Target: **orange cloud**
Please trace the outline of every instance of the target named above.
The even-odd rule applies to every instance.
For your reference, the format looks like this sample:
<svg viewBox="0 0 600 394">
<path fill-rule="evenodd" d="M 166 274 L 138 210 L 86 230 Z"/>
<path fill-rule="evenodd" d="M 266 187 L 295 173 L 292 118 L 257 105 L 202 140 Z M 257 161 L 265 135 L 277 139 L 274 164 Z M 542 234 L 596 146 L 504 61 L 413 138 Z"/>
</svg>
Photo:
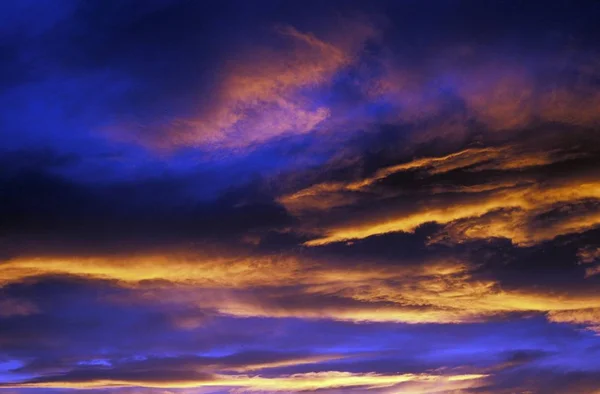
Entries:
<svg viewBox="0 0 600 394">
<path fill-rule="evenodd" d="M 370 198 L 386 198 L 403 193 L 401 189 L 394 191 L 387 191 L 381 196 L 371 193 L 370 188 L 375 187 L 377 183 L 389 177 L 403 172 L 416 171 L 429 176 L 447 173 L 451 171 L 462 169 L 469 171 L 498 170 L 522 170 L 532 167 L 543 166 L 584 156 L 584 153 L 566 153 L 559 150 L 539 151 L 531 151 L 515 145 L 510 145 L 499 147 L 477 148 L 466 149 L 441 157 L 426 157 L 413 160 L 408 162 L 379 169 L 372 175 L 359 180 L 347 182 L 331 182 L 319 183 L 296 192 L 281 196 L 278 201 L 293 213 L 300 213 L 307 211 L 327 210 L 339 206 L 351 205 L 359 199 L 358 193 L 363 192 L 369 194 Z M 431 189 L 426 191 L 434 194 L 448 192 L 475 193 L 518 186 L 528 180 L 527 179 L 467 186 L 445 185 L 434 185 Z"/>
<path fill-rule="evenodd" d="M 534 232 L 527 227 L 527 218 L 551 209 L 554 204 L 564 204 L 589 198 L 596 199 L 600 198 L 600 184 L 593 183 L 587 184 L 574 183 L 545 189 L 534 185 L 513 190 L 502 190 L 473 201 L 437 206 L 427 206 L 414 212 L 384 219 L 366 219 L 361 223 L 347 225 L 336 225 L 327 230 L 326 236 L 306 242 L 307 246 L 317 246 L 335 242 L 366 238 L 371 236 L 395 232 L 411 232 L 421 225 L 428 222 L 436 222 L 440 224 L 449 224 L 448 231 L 444 234 L 457 241 L 472 238 L 506 237 L 516 243 L 525 245 L 551 239 L 559 235 L 579 232 L 596 227 L 600 222 L 600 213 L 591 212 L 575 218 L 569 218 Z M 482 216 L 498 210 L 511 210 L 515 214 L 504 214 L 478 224 Z M 467 218 L 475 218 L 473 222 L 465 221 L 462 227 L 459 221 Z"/>
<path fill-rule="evenodd" d="M 591 201 L 600 201 L 600 182 L 596 177 L 585 174 L 575 174 L 538 183 L 536 176 L 523 172 L 528 169 L 584 158 L 588 154 L 560 149 L 541 151 L 517 145 L 506 146 L 468 149 L 440 157 L 427 157 L 380 169 L 372 175 L 353 181 L 320 183 L 280 197 L 278 201 L 292 213 L 310 222 L 312 212 L 324 212 L 336 207 L 348 207 L 350 214 L 325 224 L 306 224 L 307 232 L 323 231 L 325 235 L 306 242 L 307 246 L 317 246 L 395 232 L 411 232 L 424 223 L 434 222 L 447 226 L 437 239 L 452 240 L 456 242 L 476 238 L 505 237 L 518 244 L 528 245 L 551 239 L 559 235 L 581 232 L 596 227 L 600 222 L 600 211 L 585 204 Z M 469 185 L 428 181 L 454 171 L 470 173 L 484 171 L 502 171 L 507 175 L 499 181 L 491 180 Z M 421 180 L 415 188 L 409 184 L 407 189 L 386 187 L 383 182 L 392 175 L 416 171 Z M 375 204 L 371 210 L 364 210 L 356 217 L 351 214 L 352 206 L 363 201 L 387 201 L 389 206 Z M 556 212 L 556 218 L 546 223 L 536 223 L 545 213 Z M 406 206 L 396 207 L 388 202 L 395 197 L 406 199 Z M 409 200 L 411 194 L 418 203 Z"/>
<path fill-rule="evenodd" d="M 221 79 L 211 104 L 202 109 L 197 117 L 177 119 L 155 126 L 149 126 L 148 129 L 158 128 L 157 132 L 147 132 L 137 135 L 138 141 L 161 147 L 198 146 L 237 149 L 243 149 L 287 134 L 302 134 L 312 131 L 330 117 L 330 109 L 325 105 L 315 105 L 308 95 L 314 89 L 328 85 L 336 73 L 353 63 L 366 40 L 377 35 L 376 31 L 367 21 L 347 20 L 343 23 L 350 32 L 344 35 L 329 34 L 330 40 L 321 38 L 309 32 L 302 32 L 291 26 L 285 26 L 274 29 L 274 34 L 286 49 L 282 50 L 266 46 L 240 52 L 233 56 L 225 64 Z"/>
<path fill-rule="evenodd" d="M 447 106 L 448 98 L 438 94 L 438 89 L 443 88 L 450 92 L 464 105 L 464 112 L 458 120 L 463 123 L 474 120 L 493 131 L 521 129 L 537 122 L 558 122 L 573 125 L 599 125 L 600 93 L 595 85 L 600 70 L 598 58 L 574 64 L 570 54 L 557 54 L 552 57 L 540 58 L 533 65 L 524 59 L 520 62 L 513 59 L 501 58 L 477 48 L 458 45 L 439 52 L 426 59 L 417 67 L 411 64 L 405 64 L 402 59 L 378 58 L 384 71 L 381 77 L 365 82 L 364 90 L 370 99 L 385 99 L 398 106 L 399 110 L 394 122 L 411 123 L 430 119 L 443 112 Z M 434 138 L 442 133 L 446 136 L 448 131 L 446 127 L 427 137 Z M 565 73 L 577 73 L 578 77 L 575 81 L 565 77 Z M 546 81 L 542 75 L 552 75 L 551 79 Z"/>
<path fill-rule="evenodd" d="M 578 253 L 579 263 L 587 265 L 586 270 L 586 278 L 594 276 L 600 274 L 600 248 L 596 247 L 588 246 L 586 247 L 580 248 Z"/>
<path fill-rule="evenodd" d="M 112 380 L 108 379 L 72 382 L 59 380 L 50 382 L 23 383 L 11 385 L 5 385 L 6 388 L 47 388 L 92 389 L 130 387 L 163 388 L 174 388 L 219 387 L 242 388 L 246 391 L 254 391 L 287 392 L 339 388 L 359 387 L 368 388 L 383 388 L 407 382 L 441 383 L 463 382 L 484 379 L 487 375 L 478 374 L 460 375 L 398 374 L 387 375 L 374 373 L 356 373 L 333 371 L 276 376 L 268 378 L 257 375 L 215 375 L 209 379 L 197 381 L 167 381 L 163 382 Z"/>
<path fill-rule="evenodd" d="M 580 248 L 578 252 L 579 261 L 584 264 L 590 264 L 595 262 L 600 259 L 600 248 L 597 247 L 587 246 L 588 247 Z"/>
<path fill-rule="evenodd" d="M 572 310 L 562 311 L 552 311 L 548 313 L 548 319 L 553 322 L 574 324 L 587 326 L 585 327 L 589 329 L 598 332 L 600 335 L 600 308 L 589 305 L 591 307 Z"/>
<path fill-rule="evenodd" d="M 600 124 L 600 94 L 594 85 L 599 73 L 598 60 L 573 65 L 567 54 L 537 59 L 533 65 L 528 62 L 496 57 L 479 49 L 460 46 L 450 48 L 414 63 L 408 64 L 392 55 L 393 50 L 382 45 L 380 53 L 374 57 L 363 50 L 366 41 L 385 35 L 364 19 L 347 19 L 321 34 L 301 31 L 289 26 L 274 29 L 285 50 L 275 49 L 277 45 L 250 48 L 239 52 L 226 61 L 209 104 L 199 108 L 196 116 L 160 121 L 141 127 L 137 125 L 113 132 L 121 137 L 141 129 L 134 137 L 143 144 L 167 148 L 186 146 L 196 146 L 243 150 L 285 135 L 304 134 L 313 131 L 341 134 L 350 129 L 369 129 L 383 120 L 363 113 L 362 107 L 372 102 L 384 102 L 395 109 L 383 117 L 386 124 L 411 124 L 421 131 L 413 135 L 412 144 L 443 137 L 448 141 L 454 133 L 464 139 L 474 121 L 488 130 L 518 131 L 535 124 L 555 122 L 578 126 L 594 126 Z M 325 104 L 310 94 L 319 89 L 330 89 L 335 74 L 352 69 L 349 87 L 359 91 L 364 102 L 346 106 L 345 102 Z M 449 101 L 458 100 L 464 108 L 448 116 Z M 580 75 L 575 82 L 564 76 L 570 72 Z M 439 119 L 441 114 L 444 120 L 441 125 L 432 125 L 432 119 Z"/>
<path fill-rule="evenodd" d="M 0 275 L 5 283 L 20 281 L 31 276 L 65 274 L 97 279 L 109 279 L 129 288 L 134 288 L 135 292 L 123 298 L 111 298 L 112 302 L 128 303 L 143 302 L 176 304 L 201 311 L 209 310 L 219 314 L 241 317 L 294 317 L 369 322 L 438 323 L 455 323 L 483 321 L 497 315 L 515 312 L 543 313 L 576 311 L 587 308 L 600 308 L 600 298 L 592 292 L 569 293 L 522 289 L 503 289 L 501 284 L 491 279 L 479 279 L 473 275 L 476 266 L 458 261 L 427 261 L 420 265 L 395 266 L 358 264 L 350 266 L 339 266 L 281 256 L 275 259 L 264 257 L 216 262 L 212 260 L 205 261 L 191 257 L 179 261 L 169 256 L 124 258 L 84 260 L 76 259 L 45 260 L 41 259 L 8 261 L 1 266 Z M 36 266 L 35 273 L 29 270 Z"/>
<path fill-rule="evenodd" d="M 117 258 L 92 257 L 72 258 L 32 258 L 9 260 L 0 266 L 0 283 L 8 283 L 26 278 L 47 275 L 73 275 L 97 279 L 117 280 L 126 283 L 137 283 L 143 281 L 162 281 L 186 284 L 203 285 L 209 287 L 243 287 L 264 285 L 268 283 L 288 280 L 296 275 L 302 268 L 295 259 L 271 257 L 253 258 L 232 258 L 183 254 L 171 252 L 167 254 L 157 254 L 141 256 L 121 256 Z"/>
</svg>

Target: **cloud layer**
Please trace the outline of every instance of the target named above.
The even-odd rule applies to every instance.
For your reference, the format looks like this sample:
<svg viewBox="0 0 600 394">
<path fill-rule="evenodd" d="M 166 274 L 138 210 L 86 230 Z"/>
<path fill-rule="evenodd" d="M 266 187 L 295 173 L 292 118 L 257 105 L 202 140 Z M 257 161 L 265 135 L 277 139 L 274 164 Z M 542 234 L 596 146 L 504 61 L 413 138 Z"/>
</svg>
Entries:
<svg viewBox="0 0 600 394">
<path fill-rule="evenodd" d="M 342 1 L 104 2 L 95 4 L 68 0 L 0 6 L 0 44 L 7 55 L 0 74 L 0 193 L 0 392 L 29 393 L 83 390 L 93 393 L 371 392 L 376 393 L 592 393 L 600 391 L 600 191 L 600 55 L 597 50 L 599 7 L 554 1 L 543 6 L 519 2 L 381 2 Z"/>
</svg>

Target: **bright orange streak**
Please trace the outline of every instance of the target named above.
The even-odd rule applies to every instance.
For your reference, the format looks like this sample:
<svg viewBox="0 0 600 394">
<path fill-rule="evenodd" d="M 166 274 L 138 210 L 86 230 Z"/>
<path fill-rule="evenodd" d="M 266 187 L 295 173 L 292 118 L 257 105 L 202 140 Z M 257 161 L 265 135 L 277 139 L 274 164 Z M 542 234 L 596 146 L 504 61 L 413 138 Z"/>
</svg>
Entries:
<svg viewBox="0 0 600 394">
<path fill-rule="evenodd" d="M 600 182 L 581 183 L 580 182 L 544 186 L 534 185 L 522 187 L 515 190 L 501 190 L 489 196 L 484 196 L 472 202 L 464 203 L 457 203 L 441 207 L 433 206 L 425 207 L 418 211 L 382 221 L 371 221 L 367 218 L 363 223 L 332 227 L 326 236 L 306 242 L 306 246 L 316 246 L 343 241 L 366 238 L 371 236 L 395 232 L 412 232 L 419 226 L 428 222 L 434 222 L 445 224 L 461 219 L 481 216 L 492 211 L 502 209 L 518 209 L 524 212 L 541 212 L 545 209 L 549 209 L 555 204 L 565 204 L 587 199 L 600 199 Z M 558 235 L 580 231 L 592 228 L 600 223 L 600 214 L 592 214 L 587 216 L 561 222 L 552 226 L 545 230 L 532 232 L 522 228 L 522 223 L 511 224 L 500 220 L 490 226 L 473 229 L 477 237 L 486 238 L 495 236 L 509 238 L 520 244 L 529 244 L 551 239 Z"/>
<path fill-rule="evenodd" d="M 330 371 L 326 372 L 296 374 L 270 378 L 265 378 L 260 376 L 238 375 L 215 375 L 213 379 L 202 381 L 171 381 L 163 382 L 141 381 L 105 380 L 93 380 L 82 382 L 57 382 L 23 383 L 3 386 L 7 388 L 53 388 L 92 389 L 130 387 L 159 388 L 175 388 L 224 387 L 242 387 L 249 391 L 292 391 L 315 390 L 330 388 L 359 387 L 366 387 L 370 388 L 385 387 L 407 382 L 451 382 L 456 381 L 479 380 L 488 376 L 481 374 L 458 375 L 442 376 L 444 375 L 412 374 L 385 375 L 373 373 L 356 374 L 347 372 Z"/>
<path fill-rule="evenodd" d="M 144 302 L 164 302 L 184 304 L 193 308 L 213 310 L 223 314 L 242 317 L 296 317 L 320 319 L 417 323 L 453 323 L 481 321 L 498 314 L 513 312 L 529 312 L 578 311 L 588 308 L 600 308 L 600 297 L 593 293 L 572 294 L 519 290 L 503 290 L 496 281 L 488 280 L 476 280 L 470 274 L 472 267 L 458 262 L 430 262 L 419 266 L 381 267 L 360 265 L 336 268 L 314 262 L 301 265 L 293 259 L 269 260 L 261 263 L 259 258 L 217 264 L 189 258 L 186 264 L 164 257 L 149 257 L 145 260 L 141 258 L 127 260 L 123 258 L 84 260 L 15 260 L 0 265 L 0 277 L 5 283 L 19 281 L 33 275 L 65 274 L 119 281 L 125 287 L 139 287 L 140 291 L 113 302 L 136 302 L 135 296 Z M 159 278 L 163 280 L 152 286 L 140 283 Z M 298 299 L 311 300 L 307 302 L 289 302 Z M 196 325 L 203 322 L 191 322 Z"/>
</svg>

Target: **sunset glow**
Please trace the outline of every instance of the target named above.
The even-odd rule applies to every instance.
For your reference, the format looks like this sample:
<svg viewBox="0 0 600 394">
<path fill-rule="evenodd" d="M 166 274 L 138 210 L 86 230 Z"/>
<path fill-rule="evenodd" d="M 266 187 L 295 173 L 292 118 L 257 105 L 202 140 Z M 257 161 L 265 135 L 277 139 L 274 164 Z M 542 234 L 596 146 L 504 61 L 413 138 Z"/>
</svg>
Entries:
<svg viewBox="0 0 600 394">
<path fill-rule="evenodd" d="M 267 0 L 8 0 L 0 3 L 1 90 L 0 137 L 0 394 L 50 394 L 61 393 L 128 394 L 281 393 L 600 394 L 600 5 L 587 1 L 549 1 Z"/>
</svg>

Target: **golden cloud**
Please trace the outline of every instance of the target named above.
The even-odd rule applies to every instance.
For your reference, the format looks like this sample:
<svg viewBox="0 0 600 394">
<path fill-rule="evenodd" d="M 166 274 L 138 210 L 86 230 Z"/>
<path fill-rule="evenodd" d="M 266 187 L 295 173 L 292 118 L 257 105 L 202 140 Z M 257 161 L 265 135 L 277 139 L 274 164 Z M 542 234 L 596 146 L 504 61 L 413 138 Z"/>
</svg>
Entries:
<svg viewBox="0 0 600 394">
<path fill-rule="evenodd" d="M 553 322 L 574 324 L 586 326 L 586 328 L 598 332 L 600 335 L 600 308 L 590 305 L 586 309 L 585 305 L 580 309 L 561 311 L 552 311 L 548 313 L 548 319 Z"/>
<path fill-rule="evenodd" d="M 572 313 L 587 308 L 600 308 L 600 298 L 593 292 L 544 291 L 529 289 L 504 289 L 500 283 L 491 279 L 479 279 L 473 273 L 477 266 L 457 261 L 425 261 L 419 265 L 400 265 L 354 264 L 345 266 L 281 256 L 255 257 L 237 260 L 221 261 L 194 259 L 191 255 L 179 260 L 167 255 L 129 258 L 124 257 L 108 259 L 29 259 L 8 261 L 0 266 L 0 277 L 4 283 L 18 282 L 33 276 L 54 275 L 74 275 L 91 279 L 107 279 L 136 290 L 131 294 L 110 298 L 111 302 L 149 302 L 156 305 L 167 303 L 239 317 L 292 317 L 370 322 L 437 323 L 456 323 L 481 321 L 507 313 Z"/>
<path fill-rule="evenodd" d="M 523 146 L 507 145 L 498 147 L 468 149 L 440 157 L 427 157 L 383 168 L 361 179 L 344 182 L 324 182 L 281 196 L 278 201 L 290 212 L 306 220 L 306 232 L 325 232 L 324 236 L 305 242 L 308 247 L 359 239 L 394 232 L 411 232 L 424 223 L 433 222 L 447 226 L 437 239 L 452 240 L 456 242 L 476 238 L 505 237 L 520 245 L 529 245 L 552 239 L 559 235 L 579 232 L 594 228 L 600 223 L 600 209 L 593 208 L 593 204 L 600 201 L 600 182 L 597 177 L 583 174 L 538 180 L 535 175 L 524 170 L 584 158 L 586 153 L 557 149 L 540 152 Z M 462 185 L 450 182 L 440 183 L 440 176 L 454 171 L 473 173 L 486 170 L 505 173 L 504 178 L 486 180 L 476 184 Z M 415 173 L 422 180 L 405 188 L 385 186 L 385 182 L 389 177 L 402 173 Z M 346 209 L 348 214 L 328 222 L 326 213 L 333 208 Z M 352 215 L 352 207 L 364 201 L 371 201 L 371 209 L 362 209 L 360 215 Z M 555 218 L 545 223 L 538 223 L 542 216 L 555 212 Z M 407 203 L 403 206 L 391 204 L 394 198 Z M 313 226 L 311 220 L 316 212 L 318 219 Z"/>
<path fill-rule="evenodd" d="M 242 388 L 246 391 L 261 391 L 282 392 L 351 387 L 382 388 L 408 382 L 431 383 L 441 384 L 446 383 L 451 385 L 455 382 L 463 382 L 483 379 L 487 375 L 477 374 L 455 375 L 407 374 L 394 374 L 388 375 L 373 373 L 356 373 L 333 371 L 317 372 L 269 377 L 263 377 L 259 375 L 215 375 L 209 379 L 197 381 L 153 381 L 113 380 L 107 379 L 71 382 L 67 380 L 61 381 L 25 383 L 3 386 L 7 388 L 47 388 L 94 389 L 128 387 L 163 388 L 174 388 L 219 387 Z"/>
</svg>

